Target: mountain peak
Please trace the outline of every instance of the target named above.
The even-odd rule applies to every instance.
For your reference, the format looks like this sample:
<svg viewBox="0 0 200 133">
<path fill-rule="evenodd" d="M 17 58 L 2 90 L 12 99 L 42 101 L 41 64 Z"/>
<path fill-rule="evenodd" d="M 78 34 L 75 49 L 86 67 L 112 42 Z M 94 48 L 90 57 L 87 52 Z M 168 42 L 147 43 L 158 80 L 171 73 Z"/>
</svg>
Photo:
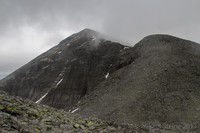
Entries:
<svg viewBox="0 0 200 133">
<path fill-rule="evenodd" d="M 171 49 L 176 50 L 188 49 L 185 51 L 189 52 L 190 51 L 194 53 L 197 49 L 200 49 L 199 46 L 199 44 L 191 41 L 189 40 L 184 39 L 170 35 L 164 34 L 152 34 L 154 35 L 149 35 L 145 37 L 134 46 L 138 47 L 143 48 L 147 50 L 148 52 L 150 49 L 150 52 L 152 48 L 159 50 L 166 50 L 167 48 L 167 47 Z M 144 54 L 146 54 L 146 52 L 141 52 Z"/>
<path fill-rule="evenodd" d="M 76 40 L 83 40 L 87 39 L 88 40 L 93 41 L 105 38 L 103 36 L 103 35 L 94 30 L 86 28 L 87 29 L 84 29 L 76 33 L 75 33 L 61 41 L 60 44 L 65 44 L 63 45 L 67 44 L 68 45 L 70 43 L 75 41 Z M 83 43 L 78 43 L 81 44 Z"/>
<path fill-rule="evenodd" d="M 172 42 L 181 42 L 179 41 L 186 42 L 191 42 L 191 41 L 177 37 L 172 35 L 164 34 L 151 34 L 153 35 L 149 35 L 143 38 L 140 42 L 155 42 L 156 41 L 169 43 Z M 192 43 L 194 43 L 193 41 Z"/>
<path fill-rule="evenodd" d="M 97 31 L 87 28 L 84 29 L 79 32 L 88 32 L 86 33 L 91 32 L 95 32 Z"/>
<path fill-rule="evenodd" d="M 105 80 L 105 76 L 111 68 L 110 65 L 115 63 L 119 56 L 117 56 L 124 47 L 122 44 L 106 41 L 95 31 L 89 29 L 85 29 L 67 38 L 62 41 L 56 46 L 47 51 L 13 73 L 8 77 L 14 77 L 16 78 L 5 78 L 5 80 L 2 80 L 0 84 L 0 89 L 5 90 L 9 93 L 13 95 L 17 95 L 40 103 L 52 106 L 58 108 L 66 108 L 71 109 L 71 107 L 75 105 L 81 97 L 90 92 L 94 90 L 97 85 L 104 80 Z M 15 82 L 14 79 L 21 79 L 21 76 L 25 77 L 18 85 L 15 84 L 15 93 L 10 85 Z M 8 79 L 13 83 L 7 84 Z M 20 84 L 24 84 L 24 87 L 20 87 Z M 62 101 L 61 104 L 56 104 L 60 101 Z M 31 91 L 33 87 L 35 90 Z M 33 77 L 30 75 L 35 75 Z M 25 89 L 27 91 L 24 93 Z M 19 72 L 21 75 L 18 75 Z"/>
<path fill-rule="evenodd" d="M 84 29 L 81 31 L 77 33 L 77 35 L 82 36 L 83 36 L 86 37 L 84 36 L 89 37 L 96 37 L 103 36 L 101 34 L 94 30 L 87 28 L 85 29 Z"/>
</svg>

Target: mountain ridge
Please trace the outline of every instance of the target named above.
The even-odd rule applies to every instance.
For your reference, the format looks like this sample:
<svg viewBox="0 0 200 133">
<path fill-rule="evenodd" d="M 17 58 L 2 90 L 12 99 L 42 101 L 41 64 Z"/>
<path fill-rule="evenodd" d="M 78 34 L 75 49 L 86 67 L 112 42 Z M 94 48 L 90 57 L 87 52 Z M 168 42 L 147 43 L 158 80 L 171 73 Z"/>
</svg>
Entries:
<svg viewBox="0 0 200 133">
<path fill-rule="evenodd" d="M 140 122 L 157 120 L 161 122 L 173 124 L 187 121 L 188 123 L 199 122 L 198 112 L 199 104 L 198 100 L 199 98 L 199 78 L 197 73 L 200 69 L 199 65 L 200 61 L 200 56 L 199 52 L 194 54 L 191 51 L 200 49 L 200 45 L 196 43 L 175 38 L 170 42 L 165 40 L 170 36 L 162 36 L 161 39 L 158 37 L 152 41 L 150 37 L 144 39 L 134 46 L 132 53 L 136 52 L 138 56 L 133 62 L 110 75 L 108 79 L 97 87 L 102 89 L 97 89 L 77 107 L 80 108 L 79 112 L 83 115 L 92 115 L 104 119 L 113 119 L 119 122 L 141 123 Z M 182 119 L 183 116 L 178 116 L 178 114 L 184 114 L 185 119 Z"/>
</svg>

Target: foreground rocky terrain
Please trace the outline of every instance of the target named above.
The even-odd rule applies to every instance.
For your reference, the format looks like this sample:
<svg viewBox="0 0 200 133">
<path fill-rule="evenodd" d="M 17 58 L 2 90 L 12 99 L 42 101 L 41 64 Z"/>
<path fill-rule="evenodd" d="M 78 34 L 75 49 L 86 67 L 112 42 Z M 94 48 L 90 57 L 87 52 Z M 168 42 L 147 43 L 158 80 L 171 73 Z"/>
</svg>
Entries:
<svg viewBox="0 0 200 133">
<path fill-rule="evenodd" d="M 134 124 L 134 123 L 129 125 L 125 124 L 118 124 L 112 121 L 107 122 L 96 118 L 83 118 L 72 113 L 67 112 L 63 110 L 56 109 L 48 106 L 37 104 L 31 101 L 22 99 L 21 97 L 11 96 L 4 92 L 0 90 L 0 132 L 3 133 L 19 133 L 17 132 L 24 133 L 198 133 L 198 129 L 199 125 L 198 123 L 178 125 L 172 125 L 162 124 L 158 122 L 151 123 L 138 125 Z"/>
<path fill-rule="evenodd" d="M 70 113 L 63 110 L 59 110 L 48 106 L 40 105 L 28 100 L 24 100 L 19 97 L 10 96 L 4 92 L 0 91 L 0 132 L 3 133 L 14 133 L 18 132 L 23 133 L 43 133 L 47 132 L 54 133 L 76 133 L 74 132 L 81 133 L 86 133 L 103 132 L 101 133 L 110 132 L 121 132 L 121 133 L 137 131 L 138 129 L 137 130 L 128 126 L 122 126 L 117 124 L 113 122 L 107 122 L 96 119 L 83 119 Z"/>
</svg>

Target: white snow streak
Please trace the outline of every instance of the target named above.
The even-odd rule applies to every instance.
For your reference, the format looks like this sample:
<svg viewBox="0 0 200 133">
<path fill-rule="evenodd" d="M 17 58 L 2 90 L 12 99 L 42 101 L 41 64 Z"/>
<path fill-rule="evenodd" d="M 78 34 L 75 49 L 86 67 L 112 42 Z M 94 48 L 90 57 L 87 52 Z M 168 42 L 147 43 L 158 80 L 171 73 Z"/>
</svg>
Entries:
<svg viewBox="0 0 200 133">
<path fill-rule="evenodd" d="M 44 95 L 37 101 L 34 103 L 39 103 L 45 96 L 46 98 L 46 96 L 48 93 L 48 92 L 44 94 L 46 95 Z"/>
<path fill-rule="evenodd" d="M 122 52 L 122 50 L 131 48 L 129 47 L 125 47 L 118 52 Z"/>
<path fill-rule="evenodd" d="M 128 49 L 130 47 L 124 47 L 124 49 Z"/>
<path fill-rule="evenodd" d="M 109 74 L 108 72 L 105 76 L 106 80 L 108 78 Z"/>
<path fill-rule="evenodd" d="M 73 113 L 77 111 L 78 110 L 80 109 L 78 108 L 74 110 L 70 113 Z"/>
<path fill-rule="evenodd" d="M 42 69 L 45 69 L 49 67 L 49 64 L 48 66 L 46 66 Z"/>
<path fill-rule="evenodd" d="M 57 87 L 62 81 L 63 79 L 64 78 L 60 79 L 56 85 Z"/>
<path fill-rule="evenodd" d="M 57 53 L 60 54 L 63 52 L 61 51 L 59 52 Z"/>
<path fill-rule="evenodd" d="M 95 40 L 97 38 L 94 36 L 93 35 L 92 40 Z"/>
</svg>

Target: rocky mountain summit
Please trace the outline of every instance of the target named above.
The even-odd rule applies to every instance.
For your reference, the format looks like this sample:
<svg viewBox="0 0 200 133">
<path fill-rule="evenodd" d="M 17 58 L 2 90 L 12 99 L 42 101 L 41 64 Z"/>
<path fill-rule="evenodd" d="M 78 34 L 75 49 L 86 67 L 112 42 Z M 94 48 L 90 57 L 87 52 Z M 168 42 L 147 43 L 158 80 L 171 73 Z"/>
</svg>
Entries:
<svg viewBox="0 0 200 133">
<path fill-rule="evenodd" d="M 89 117 L 103 119 L 107 121 L 114 121 L 121 124 L 136 124 L 145 129 L 150 130 L 156 128 L 165 132 L 200 132 L 199 124 L 200 118 L 200 45 L 193 42 L 168 35 L 151 35 L 144 38 L 132 47 L 125 46 L 121 44 L 107 40 L 99 33 L 89 29 L 84 30 L 69 37 L 62 41 L 56 46 L 36 58 L 0 81 L 0 89 L 5 91 L 10 94 L 19 96 L 23 98 L 27 98 L 37 103 L 48 105 L 52 107 L 69 111 L 87 118 Z"/>
<path fill-rule="evenodd" d="M 124 47 L 123 45 L 102 39 L 100 34 L 90 29 L 86 29 L 82 31 L 69 37 L 62 41 L 56 46 L 36 58 L 27 64 L 5 78 L 0 81 L 0 89 L 5 91 L 12 95 L 15 95 L 32 100 L 38 103 L 45 104 L 53 107 L 70 109 L 84 96 L 94 90 L 97 85 L 101 82 L 106 79 L 108 72 L 117 70 L 110 66 L 117 60 L 117 56 Z"/>
</svg>

